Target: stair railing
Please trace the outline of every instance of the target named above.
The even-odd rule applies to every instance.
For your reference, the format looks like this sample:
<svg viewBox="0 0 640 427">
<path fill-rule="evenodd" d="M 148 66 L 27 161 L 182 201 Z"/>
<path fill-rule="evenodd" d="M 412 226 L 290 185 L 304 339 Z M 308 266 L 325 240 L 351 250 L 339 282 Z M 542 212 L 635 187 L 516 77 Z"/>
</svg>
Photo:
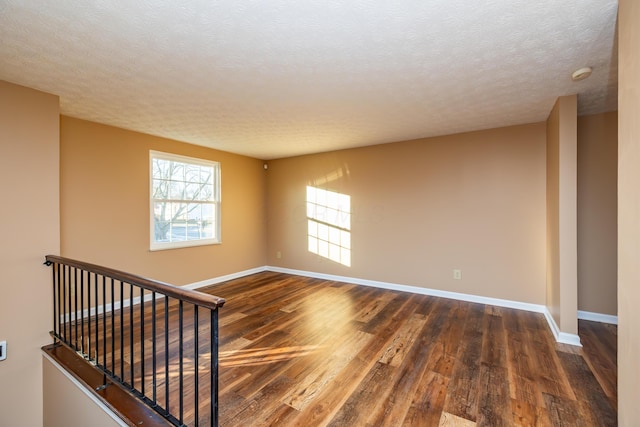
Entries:
<svg viewBox="0 0 640 427">
<path fill-rule="evenodd" d="M 45 264 L 52 267 L 53 285 L 53 329 L 51 333 L 55 344 L 63 345 L 74 351 L 104 375 L 104 388 L 113 383 L 125 389 L 175 426 L 218 426 L 218 310 L 226 302 L 222 298 L 160 282 L 109 268 L 48 254 Z"/>
</svg>

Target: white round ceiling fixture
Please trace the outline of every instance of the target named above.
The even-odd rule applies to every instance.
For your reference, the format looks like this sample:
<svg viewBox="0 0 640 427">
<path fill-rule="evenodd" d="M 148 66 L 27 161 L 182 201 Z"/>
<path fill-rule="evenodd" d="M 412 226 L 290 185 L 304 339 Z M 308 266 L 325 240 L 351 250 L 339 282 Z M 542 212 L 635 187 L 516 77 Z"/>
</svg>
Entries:
<svg viewBox="0 0 640 427">
<path fill-rule="evenodd" d="M 590 67 L 583 67 L 573 72 L 571 77 L 573 81 L 578 81 L 583 80 L 589 77 L 592 73 L 592 68 Z"/>
</svg>

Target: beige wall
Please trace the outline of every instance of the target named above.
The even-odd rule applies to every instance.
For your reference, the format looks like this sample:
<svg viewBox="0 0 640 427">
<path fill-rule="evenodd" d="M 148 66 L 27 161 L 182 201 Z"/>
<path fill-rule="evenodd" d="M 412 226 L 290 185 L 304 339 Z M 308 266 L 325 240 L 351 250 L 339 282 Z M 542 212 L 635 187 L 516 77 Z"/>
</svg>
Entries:
<svg viewBox="0 0 640 427">
<path fill-rule="evenodd" d="M 547 120 L 546 151 L 546 260 L 546 305 L 556 324 L 560 323 L 560 281 L 559 228 L 559 129 L 560 124 L 559 117 L 559 105 L 556 103 Z"/>
<path fill-rule="evenodd" d="M 538 304 L 545 304 L 545 123 L 526 125 L 277 160 L 269 162 L 267 185 L 268 215 L 268 265 L 472 294 Z M 307 251 L 306 185 L 350 195 L 353 215 L 351 232 L 352 260 L 350 268 L 322 258 Z M 462 269 L 462 280 L 453 280 L 453 269 Z M 279 250 L 283 258 L 275 257 Z"/>
<path fill-rule="evenodd" d="M 44 418 L 43 427 L 78 427 L 82 426 L 101 427 L 111 427 L 127 425 L 123 422 L 117 421 L 110 417 L 95 401 L 90 398 L 55 365 L 44 356 L 42 360 L 43 374 L 43 389 L 44 399 L 43 406 Z"/>
<path fill-rule="evenodd" d="M 52 340 L 47 336 L 52 324 L 50 270 L 42 265 L 45 254 L 59 254 L 59 116 L 58 97 L 0 81 L 0 177 L 3 205 L 0 223 L 0 233 L 3 243 L 0 247 L 1 266 L 0 271 L 0 340 L 7 340 L 7 360 L 0 362 L 0 424 L 7 426 L 37 426 L 42 424 L 42 374 L 39 348 Z"/>
<path fill-rule="evenodd" d="M 617 112 L 578 117 L 578 301 L 578 309 L 591 312 L 613 315 L 617 315 L 617 135 Z"/>
<path fill-rule="evenodd" d="M 61 223 L 62 255 L 123 270 L 159 280 L 179 285 L 200 281 L 265 265 L 265 174 L 262 161 L 242 156 L 63 116 L 61 120 Z M 222 244 L 149 252 L 149 149 L 218 161 L 221 166 L 222 196 Z"/>
<path fill-rule="evenodd" d="M 547 306 L 561 332 L 577 335 L 577 95 L 559 97 L 547 120 L 547 186 L 547 289 L 546 294 Z"/>
<path fill-rule="evenodd" d="M 619 425 L 627 427 L 640 425 L 640 406 L 637 401 L 640 394 L 640 369 L 638 365 L 640 358 L 640 179 L 640 4 L 637 0 L 619 0 L 619 97 L 618 202 L 618 315 L 619 319 L 618 336 L 618 391 Z"/>
</svg>

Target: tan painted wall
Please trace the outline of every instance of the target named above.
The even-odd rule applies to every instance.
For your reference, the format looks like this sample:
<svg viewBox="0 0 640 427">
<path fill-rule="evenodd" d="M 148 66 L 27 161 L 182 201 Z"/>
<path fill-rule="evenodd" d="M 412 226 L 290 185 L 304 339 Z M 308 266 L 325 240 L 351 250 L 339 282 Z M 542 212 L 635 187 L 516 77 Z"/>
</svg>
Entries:
<svg viewBox="0 0 640 427">
<path fill-rule="evenodd" d="M 547 306 L 561 332 L 577 335 L 577 95 L 559 97 L 547 120 L 547 291 Z"/>
<path fill-rule="evenodd" d="M 578 309 L 591 312 L 613 315 L 617 315 L 617 135 L 617 111 L 608 113 L 578 117 L 578 301 Z"/>
<path fill-rule="evenodd" d="M 61 231 L 62 255 L 123 270 L 178 285 L 183 285 L 265 265 L 266 244 L 264 199 L 265 174 L 262 161 L 242 156 L 63 116 L 61 120 Z M 222 196 L 222 244 L 150 252 L 149 245 L 149 149 L 218 161 L 221 166 Z"/>
<path fill-rule="evenodd" d="M 546 306 L 557 324 L 560 325 L 560 285 L 559 222 L 559 170 L 560 166 L 559 151 L 559 129 L 560 125 L 559 114 L 559 106 L 556 102 L 547 120 L 546 153 L 546 240 L 546 267 Z"/>
<path fill-rule="evenodd" d="M 268 215 L 268 263 L 275 266 L 466 293 L 538 304 L 545 304 L 545 123 L 526 125 L 277 160 L 269 162 L 267 185 Z M 308 251 L 305 191 L 307 184 L 351 196 L 352 213 L 352 263 L 350 268 L 322 258 Z M 453 269 L 462 269 L 462 280 L 453 280 Z M 280 260 L 275 256 L 279 250 L 283 256 Z"/>
<path fill-rule="evenodd" d="M 637 0 L 619 0 L 619 142 L 618 159 L 619 163 L 618 180 L 618 315 L 619 319 L 618 336 L 618 391 L 619 425 L 625 427 L 640 426 L 640 406 L 638 402 L 640 394 L 640 369 L 638 365 L 640 357 L 640 184 L 640 4 Z"/>
<path fill-rule="evenodd" d="M 3 205 L 0 216 L 0 233 L 3 243 L 0 248 L 0 340 L 7 340 L 7 360 L 0 362 L 0 424 L 7 426 L 42 426 L 42 378 L 40 347 L 52 341 L 47 334 L 52 325 L 50 270 L 42 265 L 46 253 L 58 254 L 60 249 L 59 230 L 59 108 L 58 97 L 0 81 L 0 177 Z"/>
<path fill-rule="evenodd" d="M 43 407 L 44 418 L 43 427 L 78 427 L 82 426 L 101 427 L 112 427 L 126 424 L 113 420 L 97 403 L 91 399 L 50 361 L 43 356 L 42 360 L 43 378 L 43 392 L 44 396 Z"/>
</svg>

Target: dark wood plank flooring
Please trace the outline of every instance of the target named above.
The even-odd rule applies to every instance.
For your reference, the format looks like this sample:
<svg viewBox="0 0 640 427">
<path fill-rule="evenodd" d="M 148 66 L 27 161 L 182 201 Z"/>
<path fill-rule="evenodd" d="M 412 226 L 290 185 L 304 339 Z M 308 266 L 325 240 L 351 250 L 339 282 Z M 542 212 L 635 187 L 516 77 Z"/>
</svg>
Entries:
<svg viewBox="0 0 640 427">
<path fill-rule="evenodd" d="M 593 322 L 579 321 L 579 332 L 584 345 L 583 349 L 556 343 L 543 316 L 536 313 L 316 279 L 265 272 L 202 289 L 228 300 L 220 312 L 220 418 L 222 426 L 571 426 L 613 426 L 617 424 L 616 327 Z"/>
</svg>

